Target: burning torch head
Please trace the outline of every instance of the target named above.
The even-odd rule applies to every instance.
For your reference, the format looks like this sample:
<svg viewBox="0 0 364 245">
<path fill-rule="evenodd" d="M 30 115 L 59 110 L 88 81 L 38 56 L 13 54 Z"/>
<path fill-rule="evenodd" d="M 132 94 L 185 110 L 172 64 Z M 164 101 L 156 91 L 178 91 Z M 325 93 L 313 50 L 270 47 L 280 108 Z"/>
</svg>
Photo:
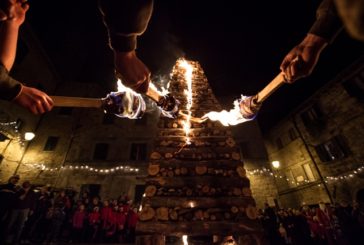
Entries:
<svg viewBox="0 0 364 245">
<path fill-rule="evenodd" d="M 146 109 L 146 105 L 141 95 L 128 90 L 127 91 L 117 92 L 113 92 L 109 93 L 106 97 L 102 99 L 103 101 L 103 108 L 106 113 L 112 113 L 121 118 L 138 119 L 143 116 Z"/>
<path fill-rule="evenodd" d="M 240 111 L 242 115 L 245 119 L 247 119 L 251 120 L 255 118 L 261 106 L 261 103 L 258 103 L 257 100 L 257 96 L 249 96 L 247 97 L 246 97 L 239 102 L 240 107 Z"/>
<path fill-rule="evenodd" d="M 170 94 L 169 93 L 161 97 L 157 103 L 157 106 L 161 109 L 161 113 L 165 116 L 171 118 L 176 118 L 179 112 L 179 108 L 180 102 Z"/>
</svg>

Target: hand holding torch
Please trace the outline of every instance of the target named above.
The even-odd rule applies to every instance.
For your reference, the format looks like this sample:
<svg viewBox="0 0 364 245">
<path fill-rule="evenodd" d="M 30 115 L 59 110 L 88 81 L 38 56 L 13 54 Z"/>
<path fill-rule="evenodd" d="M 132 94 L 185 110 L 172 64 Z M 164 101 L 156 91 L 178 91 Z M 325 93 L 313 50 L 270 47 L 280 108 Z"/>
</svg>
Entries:
<svg viewBox="0 0 364 245">
<path fill-rule="evenodd" d="M 105 113 L 112 113 L 119 117 L 133 119 L 141 118 L 146 110 L 146 106 L 144 100 L 141 95 L 126 87 L 123 91 L 109 93 L 105 98 L 84 98 L 78 97 L 56 96 L 50 96 L 54 102 L 54 106 L 67 107 L 77 107 L 98 108 L 103 109 Z M 153 86 L 149 86 L 146 95 L 154 101 L 161 110 L 163 115 L 169 117 L 173 118 L 177 116 L 179 111 L 179 101 L 169 94 L 163 95 L 157 91 L 157 89 Z"/>
<path fill-rule="evenodd" d="M 256 116 L 261 106 L 262 102 L 266 100 L 270 95 L 286 82 L 286 81 L 285 77 L 283 73 L 280 73 L 267 85 L 259 92 L 257 94 L 253 96 L 249 96 L 241 100 L 239 104 L 240 106 L 240 111 L 244 118 L 247 119 L 254 119 Z"/>
</svg>

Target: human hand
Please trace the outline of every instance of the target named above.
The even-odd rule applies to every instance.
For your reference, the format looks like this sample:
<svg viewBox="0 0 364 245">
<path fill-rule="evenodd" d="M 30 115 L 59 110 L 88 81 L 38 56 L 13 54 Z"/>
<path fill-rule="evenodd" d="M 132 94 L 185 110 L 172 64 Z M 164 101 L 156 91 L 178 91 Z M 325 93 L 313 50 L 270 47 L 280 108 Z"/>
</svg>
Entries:
<svg viewBox="0 0 364 245">
<path fill-rule="evenodd" d="M 27 12 L 29 8 L 29 3 L 28 5 L 27 0 L 5 0 L 2 5 L 1 7 L 0 14 L 0 20 L 3 21 L 10 21 L 20 26 L 24 21 L 25 19 L 26 12 Z"/>
<path fill-rule="evenodd" d="M 313 34 L 308 34 L 302 42 L 291 50 L 285 57 L 280 67 L 281 71 L 283 72 L 288 83 L 292 83 L 297 80 L 303 77 L 309 76 L 312 72 L 316 65 L 320 55 L 322 51 L 327 45 L 327 41 L 320 37 Z"/>
<path fill-rule="evenodd" d="M 117 76 L 120 76 L 124 85 L 128 87 L 137 92 L 144 93 L 148 90 L 150 79 L 151 74 L 148 68 L 136 55 L 135 51 L 125 52 L 119 52 L 115 51 L 115 56 L 114 54 L 115 61 L 115 65 Z"/>
<path fill-rule="evenodd" d="M 18 95 L 13 101 L 19 105 L 27 109 L 33 113 L 34 114 L 41 114 L 47 112 L 51 110 L 53 106 L 53 100 L 45 93 L 37 89 L 30 87 L 29 87 L 22 85 L 22 89 Z"/>
</svg>

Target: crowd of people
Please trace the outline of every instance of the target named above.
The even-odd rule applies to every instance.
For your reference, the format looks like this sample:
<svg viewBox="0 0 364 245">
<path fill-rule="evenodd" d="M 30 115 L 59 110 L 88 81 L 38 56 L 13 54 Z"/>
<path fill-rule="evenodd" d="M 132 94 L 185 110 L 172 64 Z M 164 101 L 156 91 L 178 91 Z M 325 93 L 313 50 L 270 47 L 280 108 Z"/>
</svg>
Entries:
<svg viewBox="0 0 364 245">
<path fill-rule="evenodd" d="M 364 244 L 364 216 L 363 207 L 358 204 L 352 206 L 345 202 L 334 205 L 326 204 L 322 202 L 317 205 L 310 206 L 304 205 L 298 209 L 276 209 L 266 204 L 264 209 L 259 209 L 259 217 L 261 221 L 267 238 L 271 244 L 293 244 L 298 245 L 303 244 L 332 245 L 349 245 Z"/>
<path fill-rule="evenodd" d="M 76 192 L 71 190 L 61 190 L 46 186 L 39 187 L 35 188 L 29 181 L 24 181 L 22 185 L 18 185 L 19 179 L 19 175 L 13 175 L 6 184 L 0 185 L 0 241 L 4 241 L 5 244 L 51 244 L 56 242 L 93 243 L 133 243 L 135 239 L 135 229 L 138 219 L 137 208 L 127 196 L 123 194 L 116 199 L 106 199 L 102 200 L 97 196 L 90 196 L 87 192 L 83 192 L 80 198 Z"/>
</svg>

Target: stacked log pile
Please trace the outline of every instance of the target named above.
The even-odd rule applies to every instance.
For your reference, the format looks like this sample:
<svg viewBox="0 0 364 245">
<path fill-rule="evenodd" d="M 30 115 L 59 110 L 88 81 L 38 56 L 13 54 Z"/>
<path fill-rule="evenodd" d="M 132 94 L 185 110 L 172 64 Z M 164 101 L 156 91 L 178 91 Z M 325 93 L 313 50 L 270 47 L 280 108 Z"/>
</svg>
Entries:
<svg viewBox="0 0 364 245">
<path fill-rule="evenodd" d="M 239 149 L 228 128 L 224 127 L 218 122 L 207 121 L 203 123 L 192 122 L 190 137 L 192 142 L 189 146 L 185 144 L 185 132 L 183 128 L 184 116 L 173 119 L 161 118 L 159 122 L 159 130 L 155 143 L 154 149 L 150 155 L 150 162 L 148 170 L 148 175 L 145 179 L 146 185 L 145 193 L 140 214 L 140 221 L 137 226 L 137 234 L 155 234 L 180 236 L 184 235 L 195 236 L 208 236 L 217 235 L 221 236 L 234 235 L 243 236 L 261 231 L 257 217 L 255 202 L 251 194 L 250 183 L 242 162 Z M 201 68 L 197 62 L 191 62 L 194 68 L 193 73 L 193 100 L 192 113 L 193 117 L 199 117 L 212 110 L 217 111 L 222 109 L 214 95 Z M 186 88 L 183 70 L 176 65 L 171 76 L 171 91 L 181 103 L 181 109 L 185 108 L 186 98 L 183 92 Z"/>
</svg>

